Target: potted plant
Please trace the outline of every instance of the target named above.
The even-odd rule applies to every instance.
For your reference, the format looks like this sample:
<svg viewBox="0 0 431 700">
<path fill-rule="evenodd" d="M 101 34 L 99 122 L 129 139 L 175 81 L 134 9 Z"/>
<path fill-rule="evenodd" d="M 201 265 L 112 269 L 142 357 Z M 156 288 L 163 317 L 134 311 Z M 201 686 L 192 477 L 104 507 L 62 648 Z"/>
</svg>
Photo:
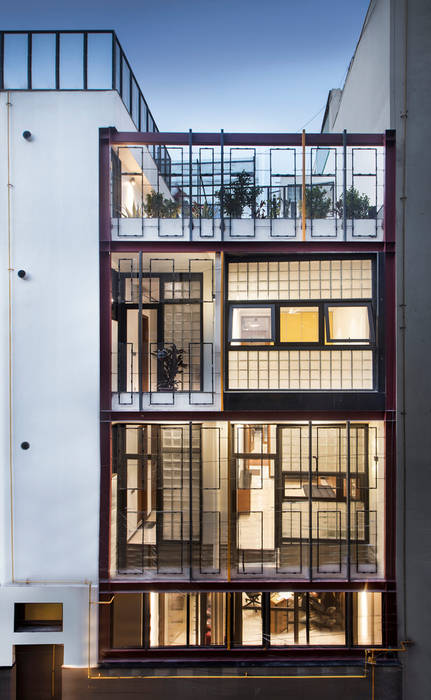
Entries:
<svg viewBox="0 0 431 700">
<path fill-rule="evenodd" d="M 367 195 L 361 195 L 357 189 L 352 186 L 346 190 L 345 202 L 346 210 L 346 219 L 362 219 L 373 218 L 375 215 L 375 207 L 371 207 L 369 199 Z M 344 213 L 344 206 L 343 197 L 337 200 L 335 207 L 338 215 L 342 218 Z"/>
<path fill-rule="evenodd" d="M 223 208 L 226 215 L 231 218 L 241 219 L 245 208 L 249 207 L 251 211 L 252 217 L 256 217 L 256 215 L 260 210 L 260 205 L 257 204 L 257 198 L 261 193 L 263 188 L 252 184 L 252 175 L 244 170 L 238 174 L 229 187 L 223 187 L 215 193 Z"/>
<path fill-rule="evenodd" d="M 311 219 L 325 219 L 327 216 L 331 208 L 331 200 L 323 186 L 319 185 L 313 185 L 305 189 L 305 202 L 306 218 Z M 302 200 L 300 203 L 300 208 L 302 208 Z"/>
<path fill-rule="evenodd" d="M 181 376 L 184 370 L 187 366 L 184 362 L 183 358 L 184 352 L 182 349 L 178 349 L 176 345 L 173 344 L 168 347 L 162 347 L 151 353 L 158 360 L 158 374 L 157 391 L 176 391 L 181 381 Z"/>
<path fill-rule="evenodd" d="M 144 207 L 144 212 L 148 218 L 178 218 L 181 204 L 175 201 L 165 198 L 162 193 L 153 191 L 146 195 Z"/>
</svg>

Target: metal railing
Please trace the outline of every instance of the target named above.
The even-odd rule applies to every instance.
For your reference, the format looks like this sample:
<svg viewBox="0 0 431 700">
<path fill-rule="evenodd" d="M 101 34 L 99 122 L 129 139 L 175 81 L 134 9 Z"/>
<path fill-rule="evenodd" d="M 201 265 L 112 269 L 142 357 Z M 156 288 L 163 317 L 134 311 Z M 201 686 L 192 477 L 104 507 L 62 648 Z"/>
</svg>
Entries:
<svg viewBox="0 0 431 700">
<path fill-rule="evenodd" d="M 174 143 L 175 133 L 166 146 L 172 161 L 169 182 L 161 180 L 151 162 L 146 159 L 143 140 L 135 144 L 126 144 L 119 133 L 112 142 L 113 152 L 120 162 L 117 179 L 111 183 L 113 193 L 111 214 L 114 220 L 114 236 L 126 237 L 202 239 L 285 238 L 383 239 L 385 187 L 385 153 L 383 136 L 333 135 L 333 145 L 328 145 L 328 135 L 311 135 L 305 147 L 298 146 L 293 135 L 282 135 L 286 146 L 271 145 L 271 135 L 250 135 L 265 141 L 265 146 L 232 146 L 221 137 L 221 145 L 201 146 L 199 142 L 216 141 L 215 134 L 192 135 L 188 146 Z M 161 134 L 151 141 L 162 142 L 169 134 Z M 241 136 L 233 134 L 237 141 Z"/>
<path fill-rule="evenodd" d="M 101 90 L 117 90 L 134 124 L 139 131 L 157 133 L 158 129 L 155 121 L 114 30 L 72 30 L 50 31 L 35 30 L 37 31 L 0 31 L 0 90 L 82 90 L 86 91 Z M 162 178 L 169 180 L 170 166 L 170 156 L 165 146 L 160 145 L 149 146 L 149 151 Z"/>
<path fill-rule="evenodd" d="M 112 392 L 116 395 L 119 406 L 133 406 L 136 399 L 142 404 L 142 395 L 149 396 L 149 404 L 153 406 L 166 406 L 175 405 L 177 396 L 186 396 L 188 405 L 213 405 L 215 392 L 214 377 L 214 351 L 212 342 L 188 342 L 186 348 L 177 349 L 174 343 L 150 343 L 147 351 L 131 342 L 118 342 L 113 352 Z M 181 360 L 184 364 L 175 369 L 176 358 L 172 356 L 173 351 L 181 355 Z M 146 359 L 148 368 L 145 373 L 144 369 L 144 359 Z"/>
</svg>

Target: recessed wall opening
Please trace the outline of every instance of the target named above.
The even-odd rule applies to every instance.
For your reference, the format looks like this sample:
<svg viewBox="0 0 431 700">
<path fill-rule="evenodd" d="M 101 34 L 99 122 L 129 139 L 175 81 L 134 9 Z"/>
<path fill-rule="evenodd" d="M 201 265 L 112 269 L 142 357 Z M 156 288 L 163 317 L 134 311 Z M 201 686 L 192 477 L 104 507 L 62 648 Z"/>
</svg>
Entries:
<svg viewBox="0 0 431 700">
<path fill-rule="evenodd" d="M 15 603 L 14 608 L 14 632 L 58 632 L 63 630 L 63 603 L 51 603 L 39 602 L 37 603 Z"/>
</svg>

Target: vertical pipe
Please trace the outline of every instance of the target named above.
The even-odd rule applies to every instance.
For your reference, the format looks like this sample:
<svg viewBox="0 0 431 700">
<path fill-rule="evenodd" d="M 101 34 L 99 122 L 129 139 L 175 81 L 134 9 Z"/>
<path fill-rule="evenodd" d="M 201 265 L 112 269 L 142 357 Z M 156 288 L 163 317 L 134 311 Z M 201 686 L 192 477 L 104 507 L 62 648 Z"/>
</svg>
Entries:
<svg viewBox="0 0 431 700">
<path fill-rule="evenodd" d="M 143 349 L 142 306 L 142 258 L 143 254 L 141 250 L 139 253 L 138 270 L 138 369 L 137 367 L 138 375 L 138 391 L 139 395 L 138 399 L 139 403 L 139 410 L 143 411 Z"/>
<path fill-rule="evenodd" d="M 189 240 L 192 241 L 193 237 L 193 218 L 192 205 L 193 183 L 193 174 L 192 151 L 192 146 L 193 142 L 192 129 L 189 129 Z"/>
<path fill-rule="evenodd" d="M 8 392 L 9 426 L 9 485 L 10 507 L 10 537 L 11 559 L 11 582 L 14 583 L 14 501 L 13 496 L 14 490 L 13 477 L 13 430 L 14 426 L 13 421 L 13 377 L 12 360 L 13 342 L 12 295 L 13 290 L 12 285 L 12 214 L 11 151 L 11 111 L 10 92 L 8 92 L 6 105 L 7 107 L 7 182 L 8 192 L 7 196 L 8 256 Z"/>
<path fill-rule="evenodd" d="M 345 128 L 343 134 L 343 193 L 342 197 L 343 205 L 343 240 L 347 240 L 347 218 L 346 203 L 347 181 L 347 133 Z"/>
<path fill-rule="evenodd" d="M 302 135 L 302 241 L 306 241 L 306 133 L 303 128 Z"/>
</svg>

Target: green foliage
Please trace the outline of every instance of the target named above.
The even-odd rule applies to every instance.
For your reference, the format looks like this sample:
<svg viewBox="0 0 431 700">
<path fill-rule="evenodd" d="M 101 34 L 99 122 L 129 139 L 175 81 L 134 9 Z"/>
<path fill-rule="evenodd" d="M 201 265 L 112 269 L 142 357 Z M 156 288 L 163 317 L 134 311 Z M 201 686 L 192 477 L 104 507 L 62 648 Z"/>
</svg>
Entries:
<svg viewBox="0 0 431 700">
<path fill-rule="evenodd" d="M 246 207 L 250 208 L 253 217 L 256 216 L 261 207 L 257 205 L 257 198 L 261 193 L 263 188 L 257 186 L 252 184 L 252 176 L 244 170 L 237 175 L 235 180 L 233 180 L 229 188 L 222 187 L 216 194 L 220 202 L 223 203 L 223 208 L 226 215 L 232 218 L 241 218 L 243 212 Z"/>
<path fill-rule="evenodd" d="M 124 218 L 142 218 L 143 213 L 143 209 L 141 205 L 137 205 L 133 202 L 132 208 L 131 212 L 125 205 L 122 209 L 121 212 L 121 216 Z"/>
<path fill-rule="evenodd" d="M 214 214 L 213 206 L 204 201 L 203 205 L 196 202 L 193 202 L 192 208 L 192 212 L 193 218 L 197 218 L 212 219 Z"/>
<path fill-rule="evenodd" d="M 178 202 L 165 198 L 162 193 L 158 193 L 153 191 L 146 195 L 144 209 L 145 214 L 149 218 L 178 218 L 181 205 Z"/>
<path fill-rule="evenodd" d="M 282 201 L 281 197 L 273 195 L 273 197 L 268 200 L 267 204 L 268 218 L 272 218 L 272 219 L 280 217 Z"/>
<path fill-rule="evenodd" d="M 353 186 L 346 191 L 346 219 L 363 219 L 370 218 L 370 215 L 374 213 L 376 207 L 370 207 L 370 202 L 367 195 L 360 195 L 359 191 Z M 335 206 L 337 212 L 340 217 L 343 217 L 343 197 L 340 197 Z"/>
<path fill-rule="evenodd" d="M 327 217 L 331 207 L 331 200 L 323 186 L 319 185 L 315 185 L 306 188 L 305 193 L 306 218 L 319 219 L 323 219 Z M 302 200 L 300 203 L 300 209 L 302 206 Z"/>
</svg>

